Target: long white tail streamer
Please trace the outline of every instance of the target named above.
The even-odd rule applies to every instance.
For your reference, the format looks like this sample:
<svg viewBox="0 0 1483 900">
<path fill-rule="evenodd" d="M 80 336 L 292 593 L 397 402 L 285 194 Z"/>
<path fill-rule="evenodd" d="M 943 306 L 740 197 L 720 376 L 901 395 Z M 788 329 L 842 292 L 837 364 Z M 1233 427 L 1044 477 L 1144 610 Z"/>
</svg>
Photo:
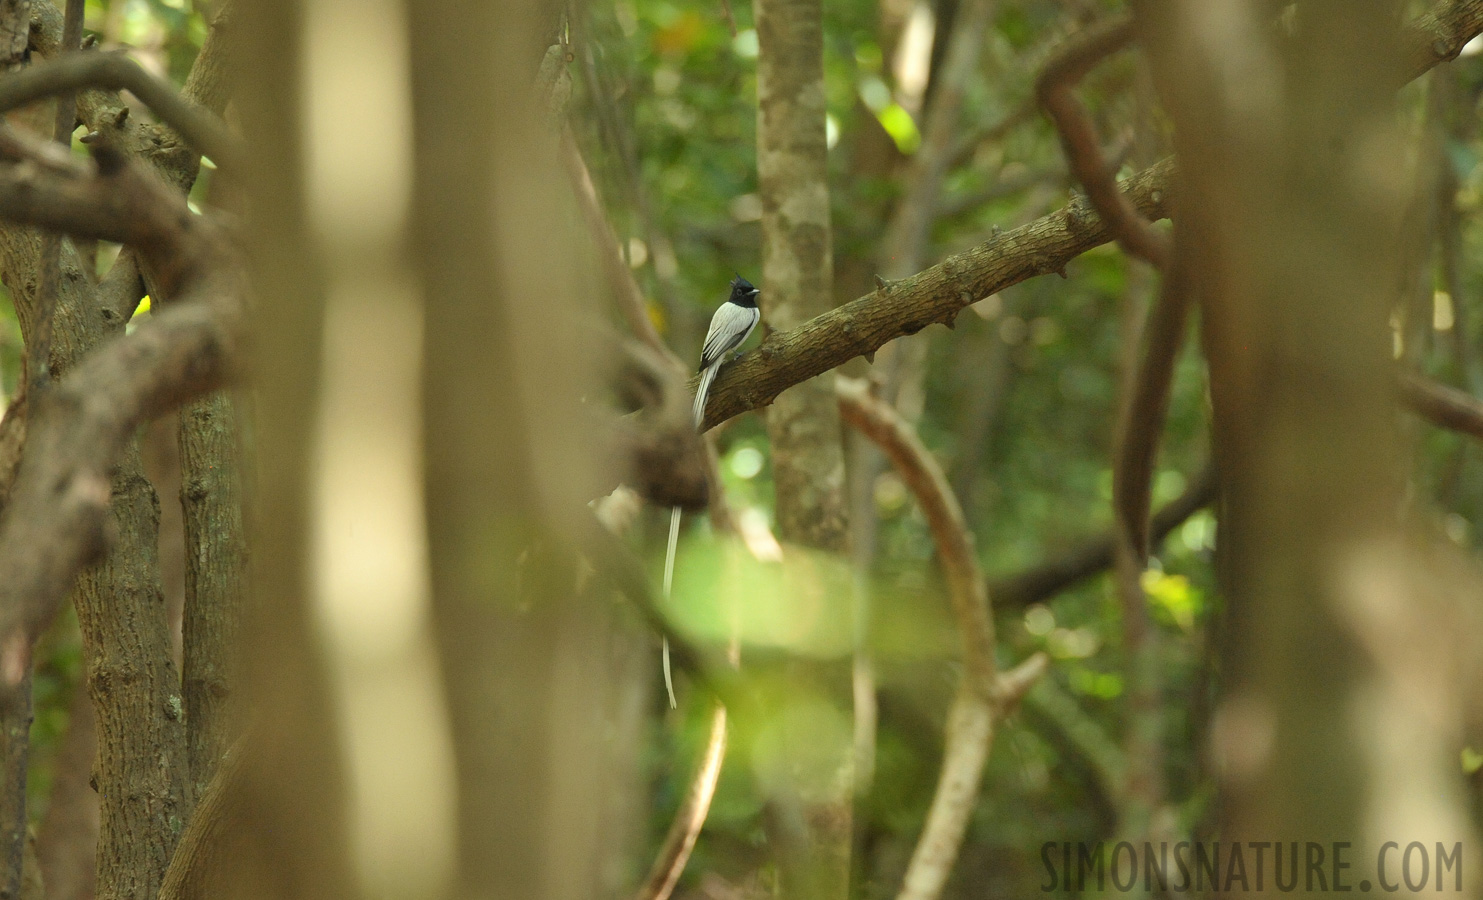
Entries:
<svg viewBox="0 0 1483 900">
<path fill-rule="evenodd" d="M 679 530 L 683 513 L 679 506 L 672 508 L 664 572 L 663 593 L 665 600 L 670 599 Z M 721 365 L 720 360 L 702 371 L 693 409 L 695 426 L 698 430 L 703 421 L 708 391 Z M 669 704 L 672 709 L 677 708 L 677 701 L 673 686 L 670 654 L 667 636 L 662 636 L 662 666 Z"/>
</svg>

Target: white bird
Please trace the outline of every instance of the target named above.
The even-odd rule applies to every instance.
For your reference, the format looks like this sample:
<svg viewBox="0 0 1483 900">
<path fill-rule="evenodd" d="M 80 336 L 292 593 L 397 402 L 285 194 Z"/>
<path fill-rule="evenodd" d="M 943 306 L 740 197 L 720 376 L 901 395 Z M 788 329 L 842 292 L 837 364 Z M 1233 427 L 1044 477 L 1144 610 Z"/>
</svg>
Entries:
<svg viewBox="0 0 1483 900">
<path fill-rule="evenodd" d="M 700 379 L 694 405 L 695 426 L 698 430 L 703 422 L 709 389 L 720 369 L 732 353 L 746 341 L 760 319 L 757 301 L 760 290 L 738 274 L 732 281 L 730 296 L 714 313 L 704 341 L 699 369 Z M 664 597 L 669 598 L 671 591 L 675 556 L 682 510 L 676 505 L 672 510 L 664 574 Z M 673 687 L 668 643 L 666 636 L 663 641 L 663 671 L 670 707 L 676 709 L 677 703 Z"/>
</svg>

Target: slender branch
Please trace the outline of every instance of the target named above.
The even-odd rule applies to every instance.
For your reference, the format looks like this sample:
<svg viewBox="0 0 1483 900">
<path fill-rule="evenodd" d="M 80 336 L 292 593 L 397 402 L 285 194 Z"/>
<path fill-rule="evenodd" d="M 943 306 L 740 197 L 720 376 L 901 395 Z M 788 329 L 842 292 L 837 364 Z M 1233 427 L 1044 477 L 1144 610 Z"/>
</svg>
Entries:
<svg viewBox="0 0 1483 900">
<path fill-rule="evenodd" d="M 208 111 L 186 100 L 168 83 L 149 74 L 122 53 L 87 53 L 40 63 L 0 80 L 0 113 L 55 94 L 93 88 L 130 91 L 153 110 L 158 117 L 181 135 L 184 140 L 223 169 L 240 171 L 245 157 L 244 150 L 223 123 Z"/>
<path fill-rule="evenodd" d="M 1188 286 L 1182 265 L 1176 263 L 1164 280 L 1160 295 L 1150 311 L 1144 329 L 1144 351 L 1133 377 L 1121 418 L 1113 476 L 1113 504 L 1115 520 L 1126 535 L 1128 547 L 1137 561 L 1144 562 L 1149 554 L 1149 516 L 1153 473 L 1169 400 L 1175 363 L 1182 347 L 1189 306 Z"/>
<path fill-rule="evenodd" d="M 578 203 L 600 258 L 604 272 L 618 302 L 619 308 L 633 333 L 648 346 L 679 363 L 664 343 L 649 316 L 645 299 L 621 253 L 618 237 L 611 227 L 587 166 L 569 128 L 563 131 L 561 145 L 563 161 L 572 180 Z"/>
<path fill-rule="evenodd" d="M 1111 226 L 1117 243 L 1127 252 L 1161 269 L 1166 267 L 1169 256 L 1168 238 L 1150 227 L 1127 197 L 1118 188 L 1114 170 L 1103 157 L 1094 125 L 1087 110 L 1077 97 L 1073 89 L 1090 69 L 1105 57 L 1125 47 L 1135 35 L 1132 20 L 1122 19 L 1091 28 L 1077 37 L 1053 58 L 1038 80 L 1036 90 L 1043 106 L 1056 127 L 1071 170 L 1087 191 L 1087 195 L 1100 217 Z"/>
<path fill-rule="evenodd" d="M 1000 609 L 1016 609 L 1047 600 L 1083 580 L 1104 571 L 1113 564 L 1115 536 L 1110 530 L 1089 539 L 1060 555 L 1014 574 L 996 578 L 990 582 L 989 590 Z M 1208 465 L 1187 484 L 1180 496 L 1155 512 L 1150 522 L 1151 546 L 1157 546 L 1170 532 L 1213 501 L 1216 495 L 1216 481 L 1214 467 Z"/>
<path fill-rule="evenodd" d="M 1142 838 L 1164 794 L 1160 693 L 1161 675 L 1154 631 L 1142 582 L 1150 551 L 1150 513 L 1154 472 L 1166 418 L 1175 365 L 1183 344 L 1189 301 L 1186 259 L 1176 250 L 1165 272 L 1161 292 L 1150 311 L 1143 331 L 1145 348 L 1129 386 L 1114 453 L 1113 474 L 1113 507 L 1115 543 L 1115 582 L 1121 603 L 1127 688 L 1125 741 L 1129 763 L 1127 784 L 1122 811 L 1124 834 Z"/>
<path fill-rule="evenodd" d="M 994 725 L 1046 669 L 1047 657 L 1037 653 L 1011 672 L 999 676 L 994 657 L 994 632 L 988 596 L 965 519 L 942 470 L 908 424 L 892 407 L 871 395 L 863 381 L 841 378 L 835 383 L 842 419 L 871 439 L 891 461 L 923 511 L 937 547 L 964 646 L 964 673 L 947 725 L 943 765 L 931 807 L 897 900 L 934 900 L 939 897 L 956 860 L 969 818 L 977 801 L 984 766 L 992 744 Z"/>
<path fill-rule="evenodd" d="M 709 811 L 725 756 L 727 740 L 727 714 L 725 706 L 718 703 L 712 709 L 710 730 L 702 760 L 644 883 L 635 895 L 635 900 L 667 900 L 671 895 L 689 859 Z"/>
<path fill-rule="evenodd" d="M 1416 373 L 1403 372 L 1398 375 L 1398 385 L 1401 398 L 1416 413 L 1437 426 L 1469 435 L 1483 441 L 1483 403 L 1466 393 Z"/>
<path fill-rule="evenodd" d="M 1077 256 L 1115 238 L 1111 229 L 1098 217 L 1088 201 L 1080 197 L 1066 207 L 946 259 L 911 277 L 885 286 L 786 331 L 773 332 L 759 347 L 725 368 L 711 388 L 704 428 L 709 429 L 743 412 L 768 405 L 787 388 L 832 369 L 856 357 L 870 355 L 896 337 L 914 333 L 933 323 L 949 324 L 962 308 L 984 297 L 1035 276 L 1060 272 Z M 1397 70 L 1397 82 L 1416 77 L 1439 63 L 1454 58 L 1468 40 L 1483 32 L 1483 0 L 1443 0 L 1433 11 L 1405 27 L 1405 56 Z M 1169 157 L 1119 183 L 1121 190 L 1141 216 L 1153 220 L 1165 217 L 1175 163 Z"/>
<path fill-rule="evenodd" d="M 939 560 L 947 580 L 949 596 L 963 643 L 965 678 L 975 691 L 987 696 L 992 690 L 998 676 L 994 654 L 994 627 L 989 608 L 989 598 L 965 518 L 941 468 L 911 428 L 892 407 L 870 394 L 866 382 L 856 379 L 839 378 L 835 386 L 843 419 L 877 445 L 890 461 L 921 507 L 938 549 Z"/>
<path fill-rule="evenodd" d="M 992 0 L 967 0 L 960 4 L 954 17 L 946 52 L 925 118 L 922 144 L 909 160 L 901 197 L 890 220 L 884 240 L 880 271 L 890 280 L 920 271 L 928 248 L 931 227 L 937 216 L 942 184 L 950 163 L 953 137 L 957 133 L 965 92 L 976 72 L 981 49 L 994 5 Z"/>
</svg>

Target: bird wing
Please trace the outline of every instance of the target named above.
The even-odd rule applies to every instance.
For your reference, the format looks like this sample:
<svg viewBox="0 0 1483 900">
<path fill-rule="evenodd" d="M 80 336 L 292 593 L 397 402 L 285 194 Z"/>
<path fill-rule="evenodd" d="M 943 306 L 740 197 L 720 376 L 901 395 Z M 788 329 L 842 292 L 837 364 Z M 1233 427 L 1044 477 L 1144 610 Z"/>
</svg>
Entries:
<svg viewBox="0 0 1483 900">
<path fill-rule="evenodd" d="M 713 315 L 703 349 L 700 369 L 704 369 L 717 362 L 726 354 L 734 350 L 744 342 L 759 320 L 760 315 L 758 309 L 742 307 L 729 301 L 722 304 Z"/>
</svg>

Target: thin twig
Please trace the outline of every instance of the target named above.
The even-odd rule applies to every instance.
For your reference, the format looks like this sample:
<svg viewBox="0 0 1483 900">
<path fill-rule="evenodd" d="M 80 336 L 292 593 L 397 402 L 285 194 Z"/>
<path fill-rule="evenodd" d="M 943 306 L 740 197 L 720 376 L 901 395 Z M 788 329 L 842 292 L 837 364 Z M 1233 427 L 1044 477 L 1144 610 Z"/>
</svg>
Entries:
<svg viewBox="0 0 1483 900">
<path fill-rule="evenodd" d="M 1071 171 L 1086 189 L 1088 198 L 1099 215 L 1111 228 L 1117 242 L 1126 252 L 1162 269 L 1167 265 L 1169 250 L 1167 238 L 1152 228 L 1118 188 L 1115 171 L 1103 157 L 1094 125 L 1087 110 L 1075 94 L 1075 86 L 1097 62 L 1128 45 L 1135 34 L 1132 20 L 1122 19 L 1091 28 L 1077 37 L 1053 58 L 1038 80 L 1036 90 L 1043 106 L 1057 128 Z"/>
<path fill-rule="evenodd" d="M 648 346 L 680 365 L 678 360 L 663 342 L 648 313 L 646 300 L 620 250 L 618 237 L 611 227 L 587 166 L 570 130 L 566 127 L 563 131 L 561 144 L 563 161 L 572 180 L 579 206 L 601 260 L 604 272 L 618 303 L 619 308 L 633 333 Z"/>
<path fill-rule="evenodd" d="M 1146 561 L 1149 554 L 1149 515 L 1151 506 L 1152 478 L 1169 401 L 1175 364 L 1182 348 L 1189 308 L 1189 299 L 1184 267 L 1176 262 L 1164 279 L 1159 296 L 1150 310 L 1143 331 L 1144 351 L 1130 384 L 1119 427 L 1113 474 L 1113 505 L 1115 520 L 1126 535 L 1128 547 L 1138 562 Z"/>
<path fill-rule="evenodd" d="M 1175 366 L 1183 343 L 1189 303 L 1186 263 L 1177 251 L 1165 274 L 1159 296 L 1150 310 L 1144 329 L 1144 350 L 1129 385 L 1114 452 L 1113 477 L 1113 507 L 1115 543 L 1115 582 L 1121 603 L 1127 690 L 1125 741 L 1127 745 L 1128 777 L 1122 812 L 1127 835 L 1142 838 L 1154 810 L 1164 797 L 1160 723 L 1160 676 L 1153 628 L 1142 582 L 1150 551 L 1150 520 L 1153 478 L 1166 417 Z"/>
<path fill-rule="evenodd" d="M 931 806 L 897 900 L 934 900 L 939 897 L 956 860 L 969 819 L 977 801 L 984 766 L 992 744 L 994 725 L 1046 669 L 1047 657 L 1037 653 L 1014 670 L 999 676 L 994 656 L 994 632 L 988 596 L 964 516 L 942 470 L 908 424 L 889 405 L 871 395 L 864 381 L 842 378 L 835 381 L 842 419 L 878 445 L 917 499 L 935 541 L 963 643 L 964 673 L 947 724 L 943 766 Z"/>
<path fill-rule="evenodd" d="M 121 52 L 79 54 L 38 64 L 0 80 L 0 113 L 55 94 L 92 88 L 130 91 L 149 107 L 160 119 L 180 134 L 186 142 L 223 169 L 241 172 L 245 154 L 237 139 L 218 118 L 205 109 L 185 99 L 168 83 L 149 74 Z"/>
</svg>

